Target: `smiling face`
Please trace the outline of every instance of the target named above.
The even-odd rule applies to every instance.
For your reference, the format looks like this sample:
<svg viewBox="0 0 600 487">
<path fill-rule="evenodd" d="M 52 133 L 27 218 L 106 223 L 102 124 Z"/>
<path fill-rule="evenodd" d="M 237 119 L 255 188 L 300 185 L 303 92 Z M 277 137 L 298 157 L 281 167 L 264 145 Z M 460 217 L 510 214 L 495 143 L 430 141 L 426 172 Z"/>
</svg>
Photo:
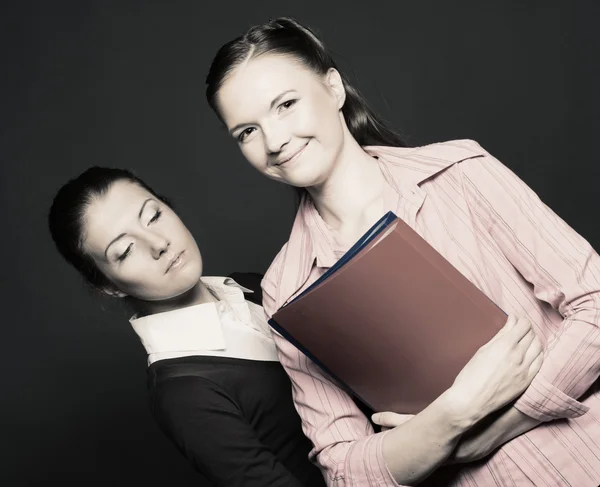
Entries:
<svg viewBox="0 0 600 487">
<path fill-rule="evenodd" d="M 114 288 L 104 290 L 111 294 L 122 296 L 127 295 L 142 301 L 158 301 L 170 299 L 184 294 L 198 284 L 202 271 L 202 260 L 196 241 L 183 223 L 171 208 L 136 183 L 126 180 L 120 180 L 113 183 L 105 194 L 94 198 L 87 208 L 84 219 L 84 233 L 83 250 L 94 260 L 99 270 L 110 280 Z"/>
<path fill-rule="evenodd" d="M 245 157 L 256 169 L 270 178 L 298 187 L 310 187 L 322 184 L 331 173 L 340 157 L 346 138 L 350 137 L 341 110 L 344 103 L 345 92 L 340 75 L 334 68 L 324 75 L 319 75 L 291 56 L 272 54 L 265 54 L 249 60 L 236 67 L 228 76 L 217 93 L 216 100 L 220 114 L 230 133 L 237 141 Z"/>
</svg>

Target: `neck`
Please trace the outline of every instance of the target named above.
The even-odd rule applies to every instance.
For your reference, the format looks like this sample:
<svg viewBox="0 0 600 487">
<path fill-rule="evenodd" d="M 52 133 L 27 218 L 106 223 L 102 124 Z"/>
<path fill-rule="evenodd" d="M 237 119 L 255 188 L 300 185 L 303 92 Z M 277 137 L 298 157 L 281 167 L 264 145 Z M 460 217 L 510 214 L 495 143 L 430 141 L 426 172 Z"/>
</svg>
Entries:
<svg viewBox="0 0 600 487">
<path fill-rule="evenodd" d="M 354 227 L 361 228 L 371 224 L 375 214 L 378 219 L 383 208 L 383 194 L 385 179 L 376 160 L 364 151 L 348 131 L 345 143 L 332 170 L 323 183 L 307 189 L 313 200 L 316 208 L 325 222 L 334 229 L 350 228 Z"/>
<path fill-rule="evenodd" d="M 218 297 L 217 299 L 200 279 L 195 286 L 185 293 L 170 299 L 158 301 L 147 301 L 133 300 L 132 304 L 139 316 L 145 316 L 170 311 L 195 305 L 218 301 Z"/>
</svg>

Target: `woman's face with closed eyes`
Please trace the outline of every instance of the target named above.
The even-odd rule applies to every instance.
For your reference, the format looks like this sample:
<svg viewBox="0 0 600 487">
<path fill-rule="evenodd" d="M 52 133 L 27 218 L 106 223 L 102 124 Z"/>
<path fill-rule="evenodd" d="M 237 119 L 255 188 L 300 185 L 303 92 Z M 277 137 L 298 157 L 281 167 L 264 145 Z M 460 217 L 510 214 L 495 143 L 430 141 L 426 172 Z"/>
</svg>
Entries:
<svg viewBox="0 0 600 487">
<path fill-rule="evenodd" d="M 83 249 L 94 261 L 99 269 L 115 287 L 104 291 L 115 296 L 128 296 L 145 301 L 157 301 L 170 299 L 182 295 L 198 284 L 202 271 L 202 261 L 199 249 L 193 236 L 172 209 L 136 183 L 126 180 L 121 180 L 112 184 L 106 193 L 93 199 L 87 208 L 84 219 Z"/>
</svg>

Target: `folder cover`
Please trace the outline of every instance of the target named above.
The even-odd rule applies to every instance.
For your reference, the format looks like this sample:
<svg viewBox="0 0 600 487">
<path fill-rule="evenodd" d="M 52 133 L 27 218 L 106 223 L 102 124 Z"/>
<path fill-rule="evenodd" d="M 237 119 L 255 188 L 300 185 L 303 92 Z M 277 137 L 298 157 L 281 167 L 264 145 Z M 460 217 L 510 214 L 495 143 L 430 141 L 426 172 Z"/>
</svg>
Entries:
<svg viewBox="0 0 600 487">
<path fill-rule="evenodd" d="M 416 414 L 449 388 L 460 371 L 480 347 L 491 339 L 505 324 L 507 315 L 405 222 L 389 211 L 323 275 L 298 296 L 279 309 L 269 322 L 271 326 L 315 362 L 342 387 L 374 411 L 392 411 L 408 414 Z"/>
</svg>

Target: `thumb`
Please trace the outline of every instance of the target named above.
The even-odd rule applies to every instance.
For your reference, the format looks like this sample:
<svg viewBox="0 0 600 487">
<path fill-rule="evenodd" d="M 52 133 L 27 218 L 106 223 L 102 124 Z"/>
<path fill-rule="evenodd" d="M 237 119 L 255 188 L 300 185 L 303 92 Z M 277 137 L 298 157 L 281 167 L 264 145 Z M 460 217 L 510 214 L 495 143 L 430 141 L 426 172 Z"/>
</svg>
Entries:
<svg viewBox="0 0 600 487">
<path fill-rule="evenodd" d="M 376 424 L 380 426 L 389 428 L 393 428 L 402 424 L 406 422 L 414 416 L 410 414 L 400 414 L 392 412 L 380 412 L 372 415 L 371 420 Z"/>
</svg>

